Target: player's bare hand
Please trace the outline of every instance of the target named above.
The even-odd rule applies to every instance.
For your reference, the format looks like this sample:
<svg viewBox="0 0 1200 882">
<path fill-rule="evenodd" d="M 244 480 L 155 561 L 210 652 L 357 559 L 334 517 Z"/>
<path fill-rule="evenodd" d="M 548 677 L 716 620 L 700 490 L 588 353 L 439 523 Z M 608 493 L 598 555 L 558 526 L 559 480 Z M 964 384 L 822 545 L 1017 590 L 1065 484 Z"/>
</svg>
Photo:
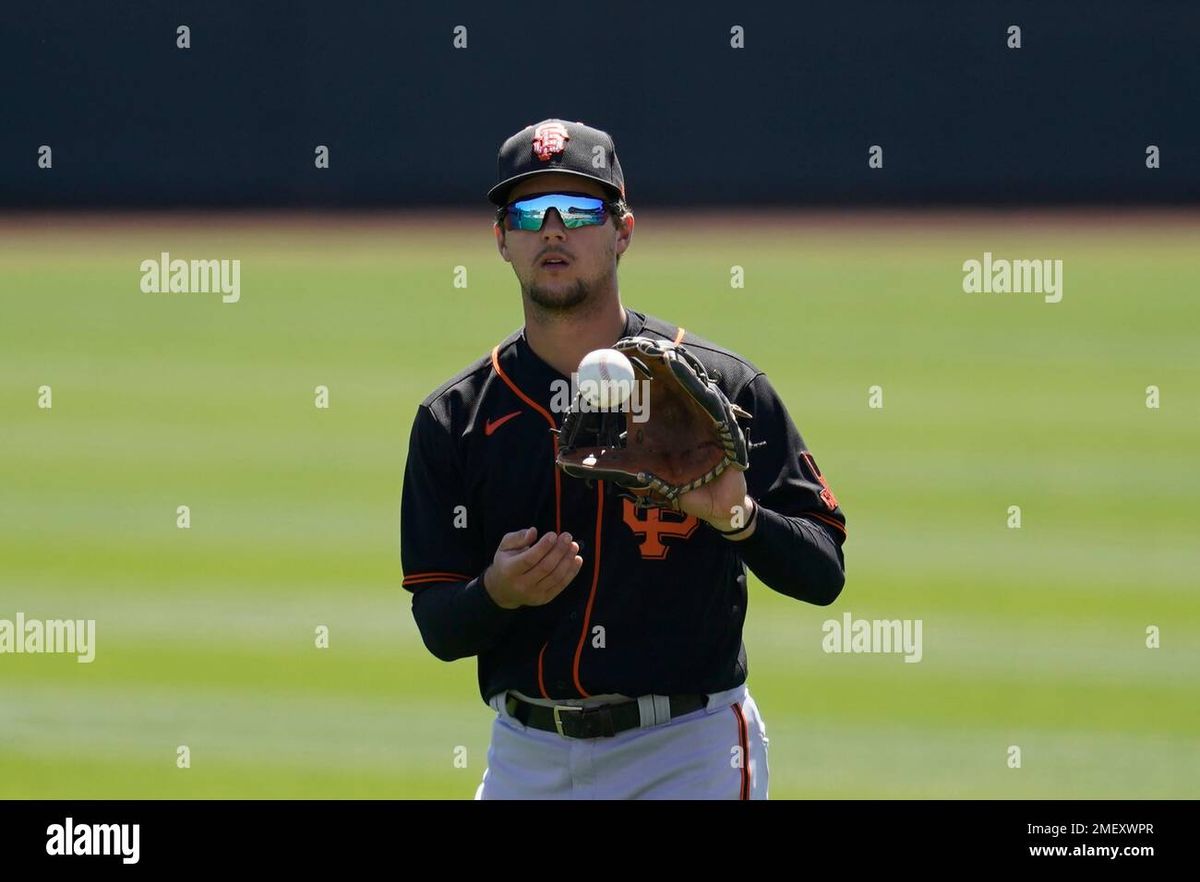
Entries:
<svg viewBox="0 0 1200 882">
<path fill-rule="evenodd" d="M 582 567 L 583 559 L 578 554 L 579 546 L 568 532 L 557 534 L 548 531 L 538 540 L 536 528 L 531 528 L 506 534 L 502 539 L 491 564 L 484 573 L 484 586 L 495 603 L 505 609 L 542 605 L 551 601 L 572 581 Z"/>
</svg>

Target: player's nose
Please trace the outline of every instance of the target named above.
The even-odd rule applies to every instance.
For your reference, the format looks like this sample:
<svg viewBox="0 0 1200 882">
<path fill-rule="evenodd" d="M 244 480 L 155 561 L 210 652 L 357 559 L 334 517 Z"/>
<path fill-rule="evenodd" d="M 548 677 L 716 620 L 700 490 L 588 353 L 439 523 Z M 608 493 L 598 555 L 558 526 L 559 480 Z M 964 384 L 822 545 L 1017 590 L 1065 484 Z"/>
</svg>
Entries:
<svg viewBox="0 0 1200 882">
<path fill-rule="evenodd" d="M 556 238 L 565 239 L 566 235 L 566 228 L 556 208 L 549 208 L 543 221 L 541 233 L 544 239 Z"/>
</svg>

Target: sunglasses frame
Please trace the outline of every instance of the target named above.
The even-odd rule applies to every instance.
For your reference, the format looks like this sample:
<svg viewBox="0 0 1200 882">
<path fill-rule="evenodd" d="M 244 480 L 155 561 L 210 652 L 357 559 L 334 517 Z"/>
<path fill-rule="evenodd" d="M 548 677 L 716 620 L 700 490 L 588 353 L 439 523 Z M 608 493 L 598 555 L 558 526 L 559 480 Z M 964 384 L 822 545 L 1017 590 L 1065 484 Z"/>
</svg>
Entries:
<svg viewBox="0 0 1200 882">
<path fill-rule="evenodd" d="M 600 226 L 609 221 L 611 213 L 621 205 L 619 200 L 608 200 L 593 194 L 571 191 L 554 191 L 546 193 L 531 194 L 509 202 L 497 209 L 495 221 L 508 231 L 527 232 L 540 232 L 545 223 L 549 208 L 543 213 L 542 222 L 537 230 L 525 230 L 506 224 L 513 206 L 519 203 L 550 196 L 573 197 L 579 197 L 599 200 L 602 204 L 604 211 L 603 219 L 595 223 L 589 223 L 585 221 L 578 222 L 572 225 L 566 219 L 562 219 L 565 229 L 576 229 L 588 226 Z"/>
</svg>

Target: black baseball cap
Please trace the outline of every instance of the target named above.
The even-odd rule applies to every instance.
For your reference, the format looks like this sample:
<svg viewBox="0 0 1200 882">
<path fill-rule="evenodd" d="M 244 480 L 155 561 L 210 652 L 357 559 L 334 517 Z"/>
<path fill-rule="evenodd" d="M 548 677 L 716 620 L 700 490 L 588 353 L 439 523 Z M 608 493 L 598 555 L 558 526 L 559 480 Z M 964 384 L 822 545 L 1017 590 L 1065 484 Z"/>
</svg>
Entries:
<svg viewBox="0 0 1200 882">
<path fill-rule="evenodd" d="M 487 198 L 499 207 L 507 203 L 509 191 L 520 181 L 538 174 L 552 172 L 577 175 L 601 183 L 613 200 L 625 198 L 624 179 L 611 136 L 603 131 L 578 122 L 570 122 L 558 119 L 549 119 L 529 126 L 505 140 L 498 154 L 498 183 L 488 191 Z"/>
</svg>

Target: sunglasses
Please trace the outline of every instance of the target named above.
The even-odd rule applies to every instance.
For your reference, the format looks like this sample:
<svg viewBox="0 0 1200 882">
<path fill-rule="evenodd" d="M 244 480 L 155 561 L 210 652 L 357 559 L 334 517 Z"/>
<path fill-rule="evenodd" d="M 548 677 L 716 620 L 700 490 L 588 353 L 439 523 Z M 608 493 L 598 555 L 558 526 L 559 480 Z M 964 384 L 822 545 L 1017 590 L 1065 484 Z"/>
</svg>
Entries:
<svg viewBox="0 0 1200 882">
<path fill-rule="evenodd" d="M 538 232 L 550 208 L 556 209 L 566 229 L 603 224 L 608 220 L 608 210 L 617 203 L 580 193 L 555 193 L 535 196 L 514 201 L 501 208 L 497 213 L 497 220 L 501 222 L 507 217 L 510 229 Z"/>
</svg>

